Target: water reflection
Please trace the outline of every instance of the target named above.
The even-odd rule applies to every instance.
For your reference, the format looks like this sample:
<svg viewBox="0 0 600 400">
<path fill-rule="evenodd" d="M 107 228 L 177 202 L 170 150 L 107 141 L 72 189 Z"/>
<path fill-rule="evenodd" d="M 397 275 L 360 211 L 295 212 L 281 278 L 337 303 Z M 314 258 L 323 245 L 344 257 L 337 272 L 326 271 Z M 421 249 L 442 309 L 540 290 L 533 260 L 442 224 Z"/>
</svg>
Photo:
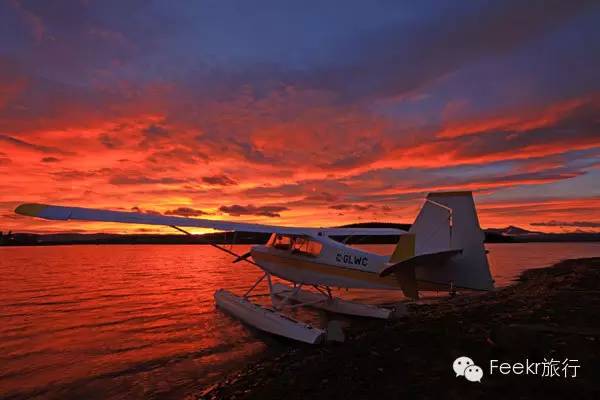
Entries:
<svg viewBox="0 0 600 400">
<path fill-rule="evenodd" d="M 75 246 L 0 248 L 0 397 L 83 398 L 180 397 L 218 379 L 221 374 L 254 359 L 268 349 L 276 351 L 290 343 L 254 332 L 215 309 L 212 296 L 215 290 L 222 287 L 241 293 L 261 275 L 259 269 L 243 263 L 231 264 L 231 257 L 211 247 L 187 245 L 135 246 Z M 496 244 L 488 246 L 491 267 L 498 286 L 507 285 L 523 268 L 547 265 L 563 258 L 600 255 L 600 244 L 590 243 L 541 244 Z M 346 298 L 357 298 L 374 303 L 402 297 L 398 292 L 352 291 L 344 294 Z M 298 311 L 300 318 L 320 325 L 325 315 L 314 311 Z M 391 253 L 393 246 L 364 246 L 382 253 Z M 244 253 L 248 246 L 236 246 L 235 251 Z"/>
</svg>

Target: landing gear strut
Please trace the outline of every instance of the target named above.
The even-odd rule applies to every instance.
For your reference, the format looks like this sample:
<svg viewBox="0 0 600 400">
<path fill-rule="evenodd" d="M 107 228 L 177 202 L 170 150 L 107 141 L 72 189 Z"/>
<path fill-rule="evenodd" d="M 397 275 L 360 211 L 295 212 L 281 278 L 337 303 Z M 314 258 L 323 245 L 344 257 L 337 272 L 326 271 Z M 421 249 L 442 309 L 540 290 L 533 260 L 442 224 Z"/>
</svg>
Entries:
<svg viewBox="0 0 600 400">
<path fill-rule="evenodd" d="M 455 297 L 457 293 L 456 289 L 454 285 L 454 282 L 450 282 L 450 286 L 449 293 L 450 297 Z"/>
</svg>

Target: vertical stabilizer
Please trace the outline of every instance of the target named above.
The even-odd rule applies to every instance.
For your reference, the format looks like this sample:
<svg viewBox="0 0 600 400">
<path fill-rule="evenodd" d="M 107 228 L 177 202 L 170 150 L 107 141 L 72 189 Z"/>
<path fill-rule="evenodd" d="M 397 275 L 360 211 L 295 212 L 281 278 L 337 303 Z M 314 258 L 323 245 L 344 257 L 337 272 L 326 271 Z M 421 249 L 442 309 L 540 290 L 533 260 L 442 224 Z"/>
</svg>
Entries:
<svg viewBox="0 0 600 400">
<path fill-rule="evenodd" d="M 473 197 L 471 192 L 442 192 L 438 193 L 430 193 L 427 197 L 426 201 L 409 232 L 415 235 L 415 255 L 434 253 L 455 249 L 459 249 L 463 251 L 440 265 L 426 265 L 417 267 L 416 272 L 417 280 L 440 285 L 452 285 L 459 288 L 465 288 L 481 290 L 488 290 L 493 288 L 493 283 L 483 242 L 484 234 L 479 225 Z"/>
</svg>

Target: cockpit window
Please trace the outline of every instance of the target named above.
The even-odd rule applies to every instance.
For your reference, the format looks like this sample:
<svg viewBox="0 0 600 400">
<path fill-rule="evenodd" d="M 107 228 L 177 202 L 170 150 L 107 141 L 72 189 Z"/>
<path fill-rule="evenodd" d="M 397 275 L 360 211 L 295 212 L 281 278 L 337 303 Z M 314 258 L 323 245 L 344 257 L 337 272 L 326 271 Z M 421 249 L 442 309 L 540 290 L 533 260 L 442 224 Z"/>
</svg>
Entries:
<svg viewBox="0 0 600 400">
<path fill-rule="evenodd" d="M 295 237 L 293 241 L 293 250 L 300 251 L 305 247 L 308 240 L 302 237 Z"/>
<path fill-rule="evenodd" d="M 280 235 L 276 234 L 273 239 L 271 245 L 275 248 L 283 250 L 287 250 L 291 249 L 292 245 L 292 238 L 288 236 Z"/>
<path fill-rule="evenodd" d="M 316 257 L 320 254 L 323 247 L 321 243 L 304 236 L 288 236 L 275 234 L 269 239 L 268 245 L 277 249 L 284 250 L 291 250 L 292 254 L 307 256 Z"/>
<path fill-rule="evenodd" d="M 320 255 L 322 248 L 322 244 L 316 241 L 312 240 L 307 240 L 305 245 L 302 247 L 300 251 L 306 255 L 316 257 Z"/>
</svg>

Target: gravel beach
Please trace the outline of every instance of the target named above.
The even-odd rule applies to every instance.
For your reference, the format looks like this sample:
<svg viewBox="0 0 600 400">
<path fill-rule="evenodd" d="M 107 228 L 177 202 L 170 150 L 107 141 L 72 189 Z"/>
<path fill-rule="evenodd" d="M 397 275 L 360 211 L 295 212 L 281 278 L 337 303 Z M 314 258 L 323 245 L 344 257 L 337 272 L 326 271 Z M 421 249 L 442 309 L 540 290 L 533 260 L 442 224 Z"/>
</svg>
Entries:
<svg viewBox="0 0 600 400">
<path fill-rule="evenodd" d="M 600 370 L 600 258 L 565 260 L 553 266 L 526 271 L 513 286 L 483 294 L 459 296 L 436 304 L 411 305 L 409 315 L 394 321 L 361 320 L 347 328 L 347 342 L 312 346 L 292 346 L 283 354 L 269 356 L 190 398 L 213 399 L 311 399 L 487 398 L 600 398 L 600 381 L 597 375 Z M 483 371 L 481 382 L 471 382 L 453 371 L 452 362 L 459 356 L 469 356 Z M 539 363 L 535 374 L 517 368 L 504 375 L 497 367 L 500 363 L 513 364 Z M 490 375 L 491 360 L 496 360 L 496 367 Z"/>
</svg>

